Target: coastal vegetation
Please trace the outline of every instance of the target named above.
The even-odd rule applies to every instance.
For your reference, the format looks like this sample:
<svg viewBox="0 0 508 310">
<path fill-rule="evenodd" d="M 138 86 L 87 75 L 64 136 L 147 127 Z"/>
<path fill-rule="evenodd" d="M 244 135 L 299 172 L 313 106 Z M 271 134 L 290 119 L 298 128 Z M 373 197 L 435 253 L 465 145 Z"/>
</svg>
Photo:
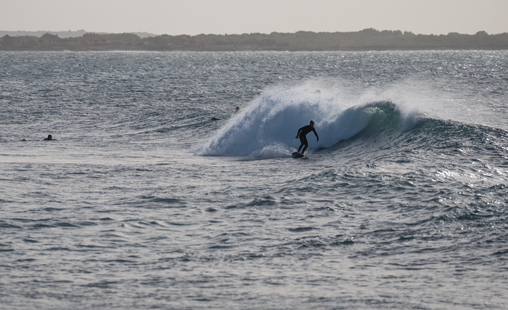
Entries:
<svg viewBox="0 0 508 310">
<path fill-rule="evenodd" d="M 257 51 L 355 51 L 378 50 L 499 50 L 508 49 L 508 33 L 494 34 L 489 34 L 484 31 L 480 31 L 473 35 L 466 34 L 452 33 L 445 35 L 425 35 L 409 32 L 368 29 L 356 32 L 314 32 L 302 31 L 294 33 L 281 33 L 275 32 L 268 34 L 259 33 L 222 35 L 211 34 L 189 35 L 144 35 L 133 33 L 110 34 L 106 33 L 87 33 L 83 31 L 79 36 L 71 37 L 60 37 L 58 33 L 45 33 L 41 36 L 33 35 L 18 35 L 6 34 L 0 38 L 0 50 L 7 51 L 57 51 L 61 50 L 80 51 L 98 51 L 119 50 L 142 51 L 244 51 L 248 50 Z"/>
</svg>

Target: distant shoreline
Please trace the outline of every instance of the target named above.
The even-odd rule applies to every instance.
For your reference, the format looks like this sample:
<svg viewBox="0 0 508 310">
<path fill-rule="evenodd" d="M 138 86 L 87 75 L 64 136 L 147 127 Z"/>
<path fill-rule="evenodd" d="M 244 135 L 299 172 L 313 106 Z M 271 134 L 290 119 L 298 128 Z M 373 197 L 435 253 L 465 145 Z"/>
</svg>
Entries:
<svg viewBox="0 0 508 310">
<path fill-rule="evenodd" d="M 43 33 L 41 32 L 14 32 L 0 31 L 0 51 L 216 51 L 366 51 L 390 51 L 443 50 L 508 50 L 508 33 L 490 35 L 482 30 L 473 35 L 450 33 L 446 35 L 417 35 L 410 32 L 392 31 L 380 31 L 373 29 L 365 29 L 357 32 L 313 32 L 279 33 L 263 34 L 257 33 L 233 35 L 221 35 L 205 34 L 192 36 L 188 35 L 171 36 L 167 35 L 152 35 L 145 33 L 124 33 L 120 34 L 98 33 L 89 33 L 82 30 L 75 32 L 61 32 L 45 33 L 40 36 L 30 35 L 13 36 L 14 33 Z"/>
</svg>

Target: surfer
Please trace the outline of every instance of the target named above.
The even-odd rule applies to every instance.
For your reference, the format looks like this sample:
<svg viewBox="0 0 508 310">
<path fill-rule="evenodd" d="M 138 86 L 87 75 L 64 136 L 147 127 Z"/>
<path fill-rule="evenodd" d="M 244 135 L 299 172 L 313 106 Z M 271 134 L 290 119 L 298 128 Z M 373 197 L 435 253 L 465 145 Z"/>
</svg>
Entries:
<svg viewBox="0 0 508 310">
<path fill-rule="evenodd" d="M 43 140 L 53 140 L 52 135 L 48 135 L 48 137 Z"/>
<path fill-rule="evenodd" d="M 313 131 L 317 138 L 317 141 L 319 141 L 319 138 L 317 133 L 315 129 L 314 128 L 314 122 L 311 120 L 309 125 L 307 125 L 299 129 L 296 137 L 294 138 L 300 138 L 301 144 L 299 148 L 298 147 L 298 152 L 300 152 L 300 150 L 303 146 L 303 149 L 301 153 L 303 155 L 308 146 L 308 144 L 306 136 L 309 132 Z"/>
</svg>

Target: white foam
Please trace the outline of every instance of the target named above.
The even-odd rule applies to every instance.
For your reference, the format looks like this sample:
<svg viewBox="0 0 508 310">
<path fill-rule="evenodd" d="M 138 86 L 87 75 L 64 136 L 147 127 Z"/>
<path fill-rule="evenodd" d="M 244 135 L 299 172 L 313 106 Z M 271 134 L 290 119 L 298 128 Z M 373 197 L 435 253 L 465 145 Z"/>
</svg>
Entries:
<svg viewBox="0 0 508 310">
<path fill-rule="evenodd" d="M 342 101 L 339 90 L 317 88 L 316 83 L 309 82 L 299 86 L 287 87 L 276 87 L 266 91 L 259 97 L 254 100 L 238 115 L 232 118 L 203 145 L 196 149 L 195 153 L 199 155 L 216 156 L 251 156 L 264 158 L 288 156 L 292 152 L 300 145 L 299 139 L 295 139 L 298 129 L 303 126 L 309 124 L 310 120 L 314 120 L 316 130 L 320 138 L 318 143 L 312 132 L 307 136 L 309 143 L 309 152 L 319 147 L 326 148 L 352 136 L 362 130 L 368 124 L 368 117 L 360 108 L 346 109 L 352 103 Z"/>
</svg>

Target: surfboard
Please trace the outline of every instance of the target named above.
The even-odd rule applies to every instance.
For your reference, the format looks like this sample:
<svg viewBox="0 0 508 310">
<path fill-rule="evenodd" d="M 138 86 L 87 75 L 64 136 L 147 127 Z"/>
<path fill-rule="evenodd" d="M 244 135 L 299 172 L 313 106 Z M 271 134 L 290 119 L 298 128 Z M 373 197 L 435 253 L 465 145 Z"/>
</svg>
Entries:
<svg viewBox="0 0 508 310">
<path fill-rule="evenodd" d="M 305 155 L 300 154 L 302 153 L 297 152 L 293 152 L 292 155 L 293 158 L 300 158 L 304 156 Z"/>
</svg>

